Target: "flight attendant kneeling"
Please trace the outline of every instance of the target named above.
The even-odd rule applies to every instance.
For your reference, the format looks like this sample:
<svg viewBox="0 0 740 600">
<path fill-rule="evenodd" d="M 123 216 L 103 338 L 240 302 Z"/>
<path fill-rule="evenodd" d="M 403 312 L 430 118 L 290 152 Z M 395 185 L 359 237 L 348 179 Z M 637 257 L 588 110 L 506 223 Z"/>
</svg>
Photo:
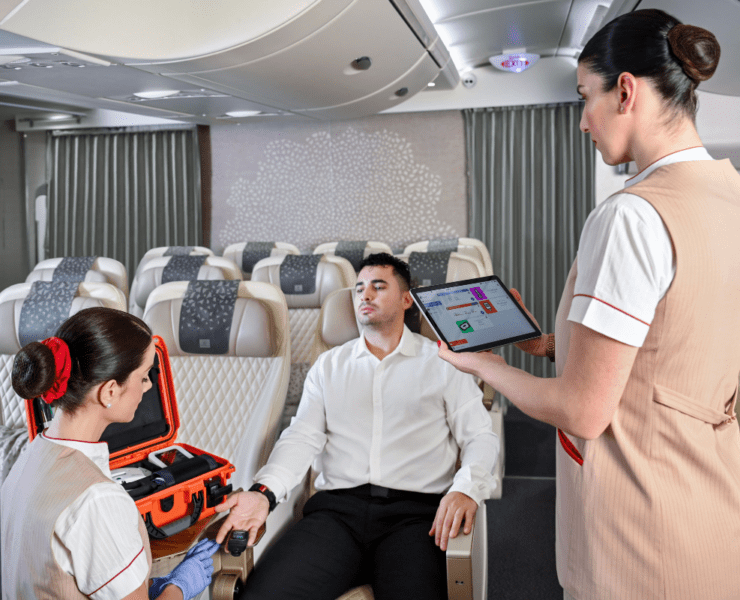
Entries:
<svg viewBox="0 0 740 600">
<path fill-rule="evenodd" d="M 740 431 L 734 414 L 740 365 L 740 264 L 737 241 L 740 224 L 740 176 L 728 161 L 714 161 L 704 148 L 695 128 L 696 86 L 715 72 L 720 52 L 715 36 L 701 28 L 684 25 L 660 10 L 638 10 L 612 20 L 588 42 L 578 60 L 578 90 L 585 100 L 580 129 L 589 133 L 607 165 L 635 161 L 641 173 L 627 182 L 626 189 L 603 202 L 588 217 L 558 311 L 555 334 L 521 347 L 533 355 L 555 355 L 557 378 L 541 379 L 514 368 L 492 353 L 456 354 L 443 347 L 439 355 L 461 369 L 480 376 L 530 416 L 557 426 L 557 572 L 567 598 L 582 600 L 727 600 L 740 598 Z"/>
<path fill-rule="evenodd" d="M 134 502 L 120 485 L 110 479 L 108 444 L 98 441 L 108 424 L 130 422 L 143 395 L 152 385 L 148 377 L 156 356 L 151 331 L 145 323 L 129 313 L 105 308 L 90 308 L 77 313 L 62 324 L 54 337 L 24 346 L 16 356 L 12 373 L 12 387 L 23 398 L 41 398 L 56 409 L 51 425 L 31 443 L 12 468 L 2 487 L 2 600 L 92 599 L 103 600 L 162 598 L 167 599 L 188 599 L 200 593 L 210 583 L 213 567 L 211 556 L 219 546 L 208 539 L 193 547 L 185 560 L 166 577 L 149 580 L 151 557 L 147 532 Z"/>
</svg>

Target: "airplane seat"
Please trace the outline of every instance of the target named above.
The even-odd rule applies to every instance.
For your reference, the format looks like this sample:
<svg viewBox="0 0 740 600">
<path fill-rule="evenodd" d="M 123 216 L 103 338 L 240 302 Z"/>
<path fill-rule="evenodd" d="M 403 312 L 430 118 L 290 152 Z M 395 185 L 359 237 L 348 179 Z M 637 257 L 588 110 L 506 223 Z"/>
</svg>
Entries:
<svg viewBox="0 0 740 600">
<path fill-rule="evenodd" d="M 487 597 L 487 534 L 486 505 L 482 502 L 477 512 L 474 529 L 469 535 L 459 534 L 457 538 L 450 538 L 447 552 L 448 596 L 451 600 L 473 599 L 482 600 Z M 321 353 L 356 338 L 360 335 L 360 326 L 357 321 L 354 306 L 354 288 L 344 288 L 333 292 L 327 297 L 321 308 L 312 354 L 313 363 Z M 374 597 L 370 585 L 364 585 L 344 593 L 338 600 L 372 600 Z M 494 415 L 489 411 L 493 422 Z"/>
<path fill-rule="evenodd" d="M 231 261 L 222 257 L 202 255 L 177 255 L 165 256 L 151 259 L 136 276 L 132 285 L 129 303 L 129 311 L 139 317 L 143 316 L 148 296 L 157 286 L 173 281 L 208 280 L 242 280 L 240 269 Z"/>
<path fill-rule="evenodd" d="M 326 255 L 297 255 L 275 256 L 261 260 L 254 267 L 252 274 L 252 281 L 268 282 L 280 287 L 285 294 L 289 310 L 291 345 L 291 374 L 287 400 L 281 426 L 281 430 L 288 426 L 290 420 L 295 414 L 302 394 L 303 384 L 310 365 L 311 352 L 320 310 L 325 299 L 333 291 L 354 285 L 356 278 L 352 265 L 346 259 L 330 254 Z"/>
<path fill-rule="evenodd" d="M 167 282 L 152 291 L 147 301 L 143 319 L 164 341 L 168 349 L 180 418 L 178 440 L 228 458 L 237 468 L 231 480 L 234 488 L 248 488 L 257 470 L 265 464 L 275 442 L 286 395 L 290 370 L 290 339 L 287 304 L 281 290 L 268 283 L 236 280 L 208 281 Z"/>
<path fill-rule="evenodd" d="M 242 242 L 228 245 L 223 253 L 223 257 L 228 259 L 240 266 L 244 280 L 249 280 L 255 264 L 261 260 L 273 256 L 281 256 L 289 254 L 299 255 L 301 252 L 295 245 L 283 242 Z"/>
<path fill-rule="evenodd" d="M 485 275 L 494 275 L 490 253 L 486 245 L 480 240 L 473 238 L 462 237 L 460 238 L 442 239 L 421 241 L 408 245 L 404 250 L 403 254 L 407 255 L 413 252 L 422 252 L 451 251 L 466 255 L 478 260 L 483 264 Z"/>
<path fill-rule="evenodd" d="M 356 273 L 359 272 L 359 265 L 362 260 L 371 254 L 385 252 L 383 253 L 393 254 L 391 247 L 383 242 L 369 241 L 339 241 L 337 242 L 329 242 L 321 244 L 313 250 L 313 254 L 331 254 L 345 258 L 350 261 Z"/>
<path fill-rule="evenodd" d="M 27 343 L 51 337 L 65 320 L 82 309 L 101 306 L 126 311 L 126 299 L 122 290 L 108 283 L 90 282 L 55 282 L 38 281 L 12 285 L 0 292 L 0 425 L 4 429 L 3 446 L 0 452 L 4 462 L 0 466 L 0 471 L 4 478 L 18 454 L 7 445 L 15 439 L 15 451 L 27 443 L 26 415 L 24 399 L 20 398 L 12 388 L 12 368 L 16 353 Z"/>
<path fill-rule="evenodd" d="M 108 283 L 113 285 L 122 291 L 127 298 L 129 294 L 128 276 L 126 268 L 120 261 L 110 258 L 99 256 L 92 256 L 88 257 L 68 257 L 47 259 L 38 263 L 29 274 L 26 279 L 27 284 L 36 281 L 78 281 Z"/>
</svg>

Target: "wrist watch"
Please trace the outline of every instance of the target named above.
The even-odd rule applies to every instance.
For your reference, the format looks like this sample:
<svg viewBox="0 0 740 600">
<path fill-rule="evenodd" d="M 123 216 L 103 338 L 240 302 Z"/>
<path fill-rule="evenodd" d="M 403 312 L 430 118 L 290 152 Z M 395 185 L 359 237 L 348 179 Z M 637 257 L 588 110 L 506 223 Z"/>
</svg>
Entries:
<svg viewBox="0 0 740 600">
<path fill-rule="evenodd" d="M 546 344 L 546 356 L 550 359 L 551 363 L 555 361 L 555 333 L 550 333 L 552 334 L 548 334 Z"/>
<path fill-rule="evenodd" d="M 257 492 L 262 494 L 268 499 L 269 505 L 269 512 L 272 512 L 277 505 L 276 497 L 274 493 L 266 486 L 262 484 L 256 483 L 250 487 L 248 491 L 253 492 Z"/>
</svg>

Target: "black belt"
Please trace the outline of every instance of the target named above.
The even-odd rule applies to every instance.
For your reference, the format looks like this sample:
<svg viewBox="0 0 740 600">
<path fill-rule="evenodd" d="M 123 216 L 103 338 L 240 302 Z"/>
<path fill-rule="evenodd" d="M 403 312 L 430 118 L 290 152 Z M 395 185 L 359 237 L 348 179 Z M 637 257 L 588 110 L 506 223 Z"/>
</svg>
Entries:
<svg viewBox="0 0 740 600">
<path fill-rule="evenodd" d="M 365 498 L 404 499 L 430 503 L 429 502 L 439 503 L 444 494 L 423 493 L 411 491 L 394 489 L 372 484 L 366 484 L 351 488 L 347 488 L 328 490 L 332 493 L 350 495 Z"/>
</svg>

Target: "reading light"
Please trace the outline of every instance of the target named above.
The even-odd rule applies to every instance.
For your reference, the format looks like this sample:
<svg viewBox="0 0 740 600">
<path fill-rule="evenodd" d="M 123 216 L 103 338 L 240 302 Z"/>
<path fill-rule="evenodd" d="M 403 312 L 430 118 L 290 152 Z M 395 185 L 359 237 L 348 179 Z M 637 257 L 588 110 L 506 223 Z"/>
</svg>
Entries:
<svg viewBox="0 0 740 600">
<path fill-rule="evenodd" d="M 144 99 L 154 99 L 163 98 L 175 95 L 180 92 L 177 90 L 158 90 L 156 91 L 134 92 L 134 96 Z"/>
<path fill-rule="evenodd" d="M 503 54 L 488 58 L 489 62 L 495 67 L 501 70 L 517 73 L 524 71 L 536 63 L 540 56 L 538 54 L 522 53 L 512 53 L 508 54 Z"/>
</svg>

